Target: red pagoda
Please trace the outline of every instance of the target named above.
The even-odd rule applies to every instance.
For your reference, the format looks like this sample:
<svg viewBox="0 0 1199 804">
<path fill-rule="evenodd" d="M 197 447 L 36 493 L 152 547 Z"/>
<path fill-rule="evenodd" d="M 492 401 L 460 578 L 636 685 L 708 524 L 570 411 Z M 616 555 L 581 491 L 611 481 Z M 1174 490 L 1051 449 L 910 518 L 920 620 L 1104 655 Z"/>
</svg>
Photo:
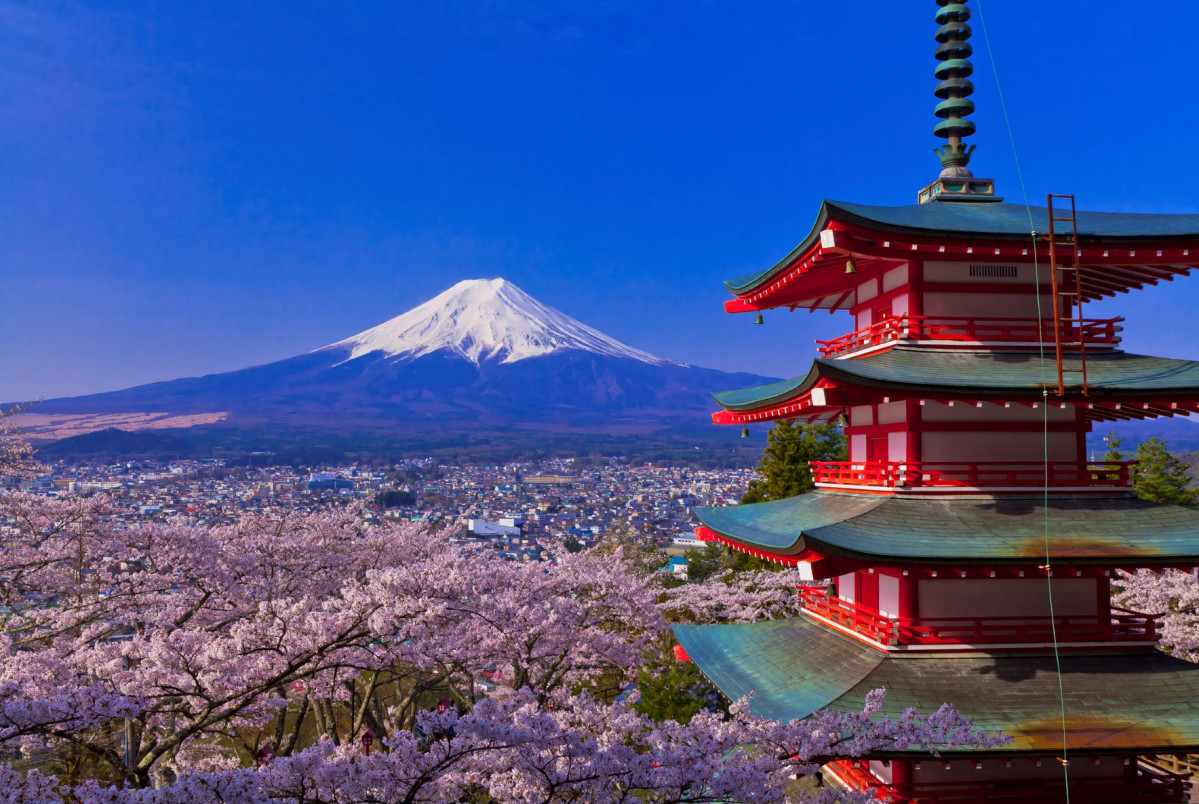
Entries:
<svg viewBox="0 0 1199 804">
<path fill-rule="evenodd" d="M 803 588 L 804 612 L 794 619 L 741 625 L 678 626 L 675 634 L 686 653 L 730 699 L 753 693 L 752 712 L 783 721 L 824 710 L 859 710 L 869 690 L 885 687 L 887 715 L 912 707 L 928 713 L 947 701 L 979 728 L 1000 730 L 1013 740 L 1000 748 L 951 750 L 938 757 L 903 751 L 825 766 L 825 781 L 895 802 L 950 804 L 973 802 L 1177 802 L 1187 800 L 1189 782 L 1152 758 L 1199 752 L 1199 667 L 1157 650 L 1154 616 L 1112 606 L 1115 570 L 1199 566 L 1199 511 L 1142 501 L 1131 492 L 1129 464 L 1088 461 L 1085 438 L 1097 424 L 1199 412 L 1199 362 L 1135 355 L 1120 350 L 1121 319 L 1085 319 L 1083 303 L 1170 280 L 1199 266 L 1199 216 L 1075 212 L 1071 197 L 1051 197 L 1046 209 L 1001 203 L 991 180 L 974 178 L 963 138 L 972 132 L 968 1 L 938 0 L 937 128 L 943 172 L 912 206 L 882 207 L 825 201 L 808 236 L 776 266 L 727 282 L 729 313 L 790 309 L 848 311 L 855 331 L 819 344 L 819 356 L 804 377 L 720 394 L 716 423 L 738 426 L 789 419 L 845 422 L 850 461 L 813 464 L 816 492 L 774 502 L 697 510 L 700 538 L 800 569 L 818 585 Z"/>
</svg>

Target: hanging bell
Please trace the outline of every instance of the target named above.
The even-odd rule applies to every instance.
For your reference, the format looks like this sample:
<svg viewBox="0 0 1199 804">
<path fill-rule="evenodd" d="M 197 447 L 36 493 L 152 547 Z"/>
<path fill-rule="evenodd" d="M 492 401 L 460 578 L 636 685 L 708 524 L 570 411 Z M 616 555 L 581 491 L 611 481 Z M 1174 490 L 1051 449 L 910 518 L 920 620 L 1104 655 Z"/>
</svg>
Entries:
<svg viewBox="0 0 1199 804">
<path fill-rule="evenodd" d="M 856 273 L 856 267 L 854 261 L 851 259 L 847 259 L 845 266 L 845 274 L 849 275 Z"/>
<path fill-rule="evenodd" d="M 744 438 L 749 438 L 749 431 L 747 425 L 743 427 L 741 434 L 741 438 L 746 439 Z"/>
<path fill-rule="evenodd" d="M 843 430 L 848 424 L 846 417 L 842 415 L 837 418 L 835 422 L 835 426 Z"/>
<path fill-rule="evenodd" d="M 764 325 L 764 319 L 763 315 L 760 311 L 756 316 L 754 323 L 756 325 Z"/>
</svg>

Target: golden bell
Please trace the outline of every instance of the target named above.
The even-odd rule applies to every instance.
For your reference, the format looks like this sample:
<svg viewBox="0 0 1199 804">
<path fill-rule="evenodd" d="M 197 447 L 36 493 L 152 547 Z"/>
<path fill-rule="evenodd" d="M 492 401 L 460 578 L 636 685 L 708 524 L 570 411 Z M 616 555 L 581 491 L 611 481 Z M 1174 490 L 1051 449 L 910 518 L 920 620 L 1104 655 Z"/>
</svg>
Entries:
<svg viewBox="0 0 1199 804">
<path fill-rule="evenodd" d="M 741 434 L 741 438 L 749 438 L 749 432 L 747 426 L 743 426 Z"/>
<path fill-rule="evenodd" d="M 856 267 L 854 261 L 850 259 L 846 261 L 845 268 L 845 274 L 856 274 Z"/>
<path fill-rule="evenodd" d="M 764 319 L 763 314 L 759 312 L 756 316 L 755 321 L 754 320 L 755 325 L 764 325 Z"/>
</svg>

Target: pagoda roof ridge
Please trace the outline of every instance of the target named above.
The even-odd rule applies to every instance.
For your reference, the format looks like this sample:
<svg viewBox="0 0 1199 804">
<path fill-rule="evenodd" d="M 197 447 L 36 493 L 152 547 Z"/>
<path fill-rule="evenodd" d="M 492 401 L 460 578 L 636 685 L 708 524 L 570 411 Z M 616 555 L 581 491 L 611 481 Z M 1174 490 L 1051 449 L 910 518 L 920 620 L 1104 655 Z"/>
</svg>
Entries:
<svg viewBox="0 0 1199 804">
<path fill-rule="evenodd" d="M 870 690 L 887 689 L 880 716 L 898 718 L 906 708 L 933 712 L 947 701 L 977 729 L 1001 731 L 1014 739 L 1010 745 L 984 749 L 948 748 L 941 755 L 1032 754 L 1062 750 L 1061 695 L 1065 695 L 1067 749 L 1072 753 L 1168 753 L 1199 750 L 1199 665 L 1153 651 L 1105 655 L 1102 663 L 1092 654 L 1061 655 L 1061 687 L 1053 653 L 939 655 L 936 661 L 914 661 L 900 654 L 880 651 L 801 615 L 790 619 L 735 625 L 674 626 L 675 635 L 687 654 L 724 695 L 735 700 L 751 694 L 750 711 L 757 716 L 785 722 L 823 710 L 859 712 Z"/>
<path fill-rule="evenodd" d="M 1046 564 L 1046 516 L 1051 524 L 1048 546 L 1049 560 L 1070 565 L 1191 565 L 1199 558 L 1199 510 L 1145 501 L 1130 494 L 1091 496 L 983 496 L 926 498 L 897 495 L 846 494 L 819 490 L 781 500 L 737 506 L 697 507 L 693 512 L 704 528 L 749 549 L 789 557 L 818 554 L 881 566 L 928 565 Z"/>
<path fill-rule="evenodd" d="M 804 376 L 712 394 L 723 409 L 736 412 L 761 409 L 803 396 L 817 386 L 818 381 L 928 394 L 939 392 L 995 399 L 1004 394 L 1040 395 L 1055 372 L 1055 360 L 1037 350 L 932 349 L 926 346 L 897 346 L 862 357 L 845 359 L 818 358 Z M 1129 397 L 1141 394 L 1199 395 L 1199 361 L 1140 355 L 1117 350 L 1089 352 L 1086 357 L 1089 397 Z M 1082 359 L 1078 354 L 1063 355 L 1063 369 L 1067 372 L 1080 371 Z"/>
<path fill-rule="evenodd" d="M 1039 235 L 1048 232 L 1048 209 L 1041 207 L 1010 203 L 969 203 L 937 202 L 897 206 L 878 206 L 831 200 L 823 200 L 815 224 L 803 240 L 782 259 L 766 269 L 724 281 L 725 287 L 737 296 L 753 290 L 815 245 L 823 231 L 832 219 L 877 231 L 941 235 L 952 238 L 979 236 L 999 238 L 1028 238 L 1034 229 Z M 1199 213 L 1080 212 L 1076 212 L 1079 238 L 1083 240 L 1199 240 Z"/>
</svg>

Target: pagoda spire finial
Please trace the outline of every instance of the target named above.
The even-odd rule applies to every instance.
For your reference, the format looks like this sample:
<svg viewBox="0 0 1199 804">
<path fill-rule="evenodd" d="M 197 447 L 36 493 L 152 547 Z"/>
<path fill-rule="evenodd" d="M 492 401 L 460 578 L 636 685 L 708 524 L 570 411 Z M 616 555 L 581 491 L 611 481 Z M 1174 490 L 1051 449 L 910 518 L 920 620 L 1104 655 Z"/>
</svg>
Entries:
<svg viewBox="0 0 1199 804">
<path fill-rule="evenodd" d="M 933 200 L 995 200 L 993 182 L 989 180 L 975 180 L 967 165 L 976 146 L 964 144 L 963 139 L 975 132 L 975 124 L 967 118 L 975 111 L 974 102 L 968 99 L 974 92 L 974 85 L 969 79 L 973 72 L 973 66 L 969 58 L 972 54 L 971 37 L 969 0 L 936 0 L 939 7 L 935 18 L 938 25 L 936 36 L 937 45 L 935 53 L 938 63 L 934 74 L 938 81 L 934 93 L 939 100 L 935 107 L 935 116 L 941 120 L 934 126 L 934 134 L 947 140 L 947 144 L 934 150 L 942 166 L 938 181 L 921 191 L 919 198 L 921 203 Z"/>
<path fill-rule="evenodd" d="M 972 48 L 970 44 L 971 28 L 967 23 L 971 15 L 967 4 L 970 0 L 936 0 L 940 7 L 935 18 L 939 26 L 936 33 L 937 44 L 935 55 L 939 62 L 935 72 L 938 82 L 934 93 L 940 101 L 935 108 L 935 115 L 942 120 L 934 128 L 934 135 L 947 139 L 947 145 L 935 150 L 943 168 L 940 178 L 971 178 L 972 174 L 967 167 L 974 147 L 963 144 L 963 138 L 976 132 L 974 123 L 966 118 L 974 112 L 974 103 L 967 98 L 975 91 L 969 77 L 974 70 L 971 62 Z"/>
</svg>

